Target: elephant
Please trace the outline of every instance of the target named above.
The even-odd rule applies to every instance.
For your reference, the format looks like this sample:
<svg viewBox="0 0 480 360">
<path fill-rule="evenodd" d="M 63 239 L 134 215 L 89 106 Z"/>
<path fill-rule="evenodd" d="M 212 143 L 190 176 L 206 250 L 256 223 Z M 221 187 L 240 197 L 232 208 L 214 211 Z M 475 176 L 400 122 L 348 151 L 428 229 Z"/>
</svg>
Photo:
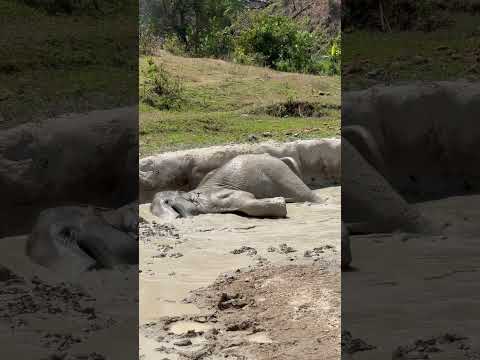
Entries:
<svg viewBox="0 0 480 360">
<path fill-rule="evenodd" d="M 26 254 L 33 262 L 70 277 L 74 277 L 78 274 L 92 269 L 113 268 L 121 264 L 138 264 L 138 246 L 136 238 L 138 222 L 138 205 L 130 204 L 115 210 L 93 208 L 89 206 L 68 206 L 52 208 L 44 210 L 40 213 L 26 243 Z"/>
<path fill-rule="evenodd" d="M 418 209 L 408 203 L 391 185 L 387 180 L 376 168 L 384 164 L 383 159 L 373 139 L 366 130 L 357 125 L 355 128 L 351 127 L 344 137 L 342 133 L 342 215 L 351 233 L 368 233 L 391 232 L 397 230 L 418 233 L 434 233 L 439 231 L 438 227 L 423 216 Z M 368 149 L 367 154 L 368 160 L 359 152 L 358 147 Z M 349 140 L 355 132 L 356 147 Z M 356 145 L 363 141 L 363 146 Z"/>
<path fill-rule="evenodd" d="M 287 216 L 286 202 L 321 202 L 321 198 L 312 191 L 301 179 L 299 167 L 293 158 L 277 158 L 265 153 L 263 154 L 250 154 L 238 155 L 220 167 L 208 173 L 194 190 L 188 192 L 180 191 L 163 191 L 156 194 L 151 204 L 150 209 L 153 214 L 161 218 L 168 219 L 187 217 L 210 213 L 238 213 L 253 217 L 262 217 L 281 218 Z"/>
<path fill-rule="evenodd" d="M 377 144 L 369 132 L 361 126 L 356 125 L 345 127 L 342 131 L 342 262 L 342 269 L 349 267 L 352 260 L 352 256 L 350 248 L 350 233 L 375 233 L 401 231 L 426 234 L 440 234 L 442 230 L 441 226 L 430 221 L 415 207 L 409 204 L 391 185 L 384 176 L 386 172 L 385 162 Z M 355 146 L 350 142 L 354 142 Z"/>
</svg>

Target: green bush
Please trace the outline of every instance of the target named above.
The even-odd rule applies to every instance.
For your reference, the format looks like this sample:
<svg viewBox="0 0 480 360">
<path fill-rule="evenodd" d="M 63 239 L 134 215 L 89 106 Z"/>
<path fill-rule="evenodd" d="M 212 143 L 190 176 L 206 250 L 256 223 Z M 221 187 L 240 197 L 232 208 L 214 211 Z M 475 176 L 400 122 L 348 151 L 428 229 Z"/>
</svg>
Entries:
<svg viewBox="0 0 480 360">
<path fill-rule="evenodd" d="M 264 65 L 280 71 L 293 72 L 316 73 L 338 74 L 340 67 L 339 40 L 330 41 L 326 47 L 326 41 L 317 33 L 305 31 L 302 26 L 289 17 L 283 16 L 271 16 L 265 13 L 258 13 L 247 19 L 242 19 L 236 30 L 237 36 L 235 42 L 234 60 L 238 63 Z"/>
<path fill-rule="evenodd" d="M 228 28 L 222 29 L 213 29 L 210 31 L 204 33 L 200 40 L 200 42 L 195 55 L 203 56 L 220 58 L 224 58 L 229 56 L 234 48 L 234 41 L 233 36 L 230 32 L 230 28 L 226 27 Z"/>
<path fill-rule="evenodd" d="M 168 34 L 163 41 L 162 48 L 174 55 L 181 56 L 187 55 L 186 54 L 186 47 L 184 43 L 179 39 L 177 35 L 173 34 Z"/>
<path fill-rule="evenodd" d="M 184 101 L 184 89 L 179 78 L 175 77 L 168 73 L 162 65 L 158 65 L 151 59 L 147 59 L 147 65 L 142 71 L 144 79 L 141 85 L 140 95 L 140 99 L 143 103 L 161 110 L 170 110 L 178 108 Z"/>
</svg>

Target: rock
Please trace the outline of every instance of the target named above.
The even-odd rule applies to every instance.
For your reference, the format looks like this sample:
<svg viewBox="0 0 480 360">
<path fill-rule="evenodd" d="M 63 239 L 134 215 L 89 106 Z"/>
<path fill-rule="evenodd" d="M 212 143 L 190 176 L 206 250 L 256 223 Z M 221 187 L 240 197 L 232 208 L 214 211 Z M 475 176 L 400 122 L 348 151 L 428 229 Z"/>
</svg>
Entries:
<svg viewBox="0 0 480 360">
<path fill-rule="evenodd" d="M 265 132 L 261 135 L 264 137 L 271 137 L 274 135 L 270 132 Z"/>
</svg>

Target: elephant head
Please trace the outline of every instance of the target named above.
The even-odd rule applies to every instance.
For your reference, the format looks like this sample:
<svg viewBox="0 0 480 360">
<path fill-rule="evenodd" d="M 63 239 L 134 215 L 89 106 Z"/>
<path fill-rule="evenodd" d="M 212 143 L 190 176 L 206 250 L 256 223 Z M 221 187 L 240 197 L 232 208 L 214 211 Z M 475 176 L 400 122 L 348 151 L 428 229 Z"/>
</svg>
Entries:
<svg viewBox="0 0 480 360">
<path fill-rule="evenodd" d="M 200 194 L 190 193 L 192 192 L 174 191 L 163 191 L 156 194 L 151 204 L 151 212 L 158 217 L 165 219 L 171 219 L 195 216 L 203 213 L 201 204 L 199 200 Z"/>
<path fill-rule="evenodd" d="M 66 275 L 72 275 L 95 268 L 111 268 L 119 264 L 138 264 L 138 247 L 135 239 L 105 220 L 101 213 L 90 208 L 80 207 L 59 207 L 45 210 L 41 212 L 27 241 L 26 248 L 26 254 L 35 262 L 56 271 L 60 271 Z"/>
</svg>

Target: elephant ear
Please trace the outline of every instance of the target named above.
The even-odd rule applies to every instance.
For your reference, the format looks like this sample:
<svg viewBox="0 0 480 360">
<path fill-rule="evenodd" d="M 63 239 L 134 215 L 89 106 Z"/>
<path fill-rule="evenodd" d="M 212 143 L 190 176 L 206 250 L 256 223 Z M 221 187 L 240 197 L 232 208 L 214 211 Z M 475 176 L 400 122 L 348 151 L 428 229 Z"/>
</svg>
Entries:
<svg viewBox="0 0 480 360">
<path fill-rule="evenodd" d="M 284 162 L 299 178 L 302 178 L 301 173 L 301 171 L 299 166 L 295 159 L 291 157 L 284 157 L 279 159 Z"/>
<path fill-rule="evenodd" d="M 362 125 L 350 125 L 342 127 L 342 137 L 348 140 L 370 165 L 372 165 L 379 173 L 385 177 L 387 177 L 386 164 L 380 147 L 370 131 Z"/>
</svg>

